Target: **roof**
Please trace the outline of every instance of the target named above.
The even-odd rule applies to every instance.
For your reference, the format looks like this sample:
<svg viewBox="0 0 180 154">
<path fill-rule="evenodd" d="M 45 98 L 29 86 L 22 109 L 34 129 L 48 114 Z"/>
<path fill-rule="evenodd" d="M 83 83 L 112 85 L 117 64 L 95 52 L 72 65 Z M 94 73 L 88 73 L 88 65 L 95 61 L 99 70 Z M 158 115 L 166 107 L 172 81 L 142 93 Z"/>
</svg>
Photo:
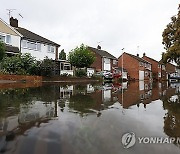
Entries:
<svg viewBox="0 0 180 154">
<path fill-rule="evenodd" d="M 6 23 L 3 19 L 0 18 L 0 21 L 3 23 L 9 28 L 17 34 L 17 35 L 22 36 L 16 29 L 15 31 L 15 28 Z"/>
<path fill-rule="evenodd" d="M 91 47 L 87 47 L 92 51 L 93 51 L 98 54 L 102 57 L 104 57 L 117 60 L 118 59 L 106 51 L 99 49 Z"/>
<path fill-rule="evenodd" d="M 34 41 L 41 42 L 57 46 L 59 47 L 60 45 L 43 37 L 28 30 L 24 28 L 18 27 L 14 29 L 16 29 L 20 34 L 22 34 L 25 39 L 28 39 Z"/>
<path fill-rule="evenodd" d="M 18 47 L 16 47 L 5 44 L 5 51 L 8 52 L 16 54 L 21 52 L 20 51 Z"/>
<path fill-rule="evenodd" d="M 161 62 L 149 57 L 145 55 L 146 56 L 142 56 L 148 58 L 151 60 L 161 64 Z"/>
<path fill-rule="evenodd" d="M 139 61 L 140 62 L 147 63 L 151 64 L 151 63 L 137 56 L 124 52 L 126 54 Z"/>
</svg>

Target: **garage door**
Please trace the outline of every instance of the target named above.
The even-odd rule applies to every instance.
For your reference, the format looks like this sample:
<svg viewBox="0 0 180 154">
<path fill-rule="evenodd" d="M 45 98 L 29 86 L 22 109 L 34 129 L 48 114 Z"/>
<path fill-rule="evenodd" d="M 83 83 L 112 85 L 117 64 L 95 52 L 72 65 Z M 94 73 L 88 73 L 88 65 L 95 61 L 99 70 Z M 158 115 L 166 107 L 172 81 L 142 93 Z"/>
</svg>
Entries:
<svg viewBox="0 0 180 154">
<path fill-rule="evenodd" d="M 139 80 L 144 80 L 144 71 L 139 71 Z"/>
</svg>

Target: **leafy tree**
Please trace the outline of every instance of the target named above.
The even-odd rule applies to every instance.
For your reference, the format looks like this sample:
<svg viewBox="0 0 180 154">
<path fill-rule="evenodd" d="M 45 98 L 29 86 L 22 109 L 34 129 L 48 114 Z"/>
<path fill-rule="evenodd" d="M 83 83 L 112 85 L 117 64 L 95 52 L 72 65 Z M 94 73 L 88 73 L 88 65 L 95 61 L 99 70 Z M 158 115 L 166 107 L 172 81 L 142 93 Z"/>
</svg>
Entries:
<svg viewBox="0 0 180 154">
<path fill-rule="evenodd" d="M 165 47 L 164 47 L 166 50 L 166 52 L 162 54 L 162 58 L 165 63 L 172 61 L 176 62 L 179 67 L 180 65 L 180 6 L 179 4 L 178 13 L 178 14 L 172 17 L 171 20 L 171 21 L 164 30 L 162 35 L 163 37 L 163 42 L 162 42 Z"/>
<path fill-rule="evenodd" d="M 83 44 L 81 44 L 80 47 L 77 47 L 70 52 L 68 56 L 68 59 L 72 65 L 73 66 L 78 67 L 76 68 L 81 68 L 88 67 L 94 62 L 95 58 L 94 54 L 88 49 L 88 47 Z"/>
<path fill-rule="evenodd" d="M 64 49 L 60 51 L 62 52 L 59 53 L 59 59 L 62 60 L 66 60 L 66 53 L 64 51 Z"/>
<path fill-rule="evenodd" d="M 2 60 L 5 54 L 5 47 L 4 43 L 0 41 L 0 62 Z"/>
<path fill-rule="evenodd" d="M 55 62 L 51 59 L 48 58 L 48 57 L 44 57 L 46 58 L 42 61 L 41 62 L 40 67 L 40 71 L 42 76 L 51 76 L 53 71 L 54 71 L 55 66 Z"/>
</svg>

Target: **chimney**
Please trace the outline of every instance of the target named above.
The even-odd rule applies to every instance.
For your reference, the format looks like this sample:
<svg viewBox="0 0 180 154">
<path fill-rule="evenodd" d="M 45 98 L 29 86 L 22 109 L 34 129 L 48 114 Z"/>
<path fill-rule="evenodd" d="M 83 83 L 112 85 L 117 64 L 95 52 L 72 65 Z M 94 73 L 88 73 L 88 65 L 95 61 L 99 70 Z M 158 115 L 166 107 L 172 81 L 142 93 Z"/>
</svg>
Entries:
<svg viewBox="0 0 180 154">
<path fill-rule="evenodd" d="M 137 57 L 139 57 L 139 54 L 137 54 Z"/>
<path fill-rule="evenodd" d="M 97 47 L 98 50 L 101 50 L 101 46 L 99 44 Z"/>
<path fill-rule="evenodd" d="M 10 19 L 10 24 L 12 27 L 16 27 L 17 29 L 18 25 L 18 21 L 15 17 L 15 20 L 12 16 Z"/>
<path fill-rule="evenodd" d="M 146 56 L 145 52 L 144 54 L 143 52 L 143 56 Z"/>
</svg>

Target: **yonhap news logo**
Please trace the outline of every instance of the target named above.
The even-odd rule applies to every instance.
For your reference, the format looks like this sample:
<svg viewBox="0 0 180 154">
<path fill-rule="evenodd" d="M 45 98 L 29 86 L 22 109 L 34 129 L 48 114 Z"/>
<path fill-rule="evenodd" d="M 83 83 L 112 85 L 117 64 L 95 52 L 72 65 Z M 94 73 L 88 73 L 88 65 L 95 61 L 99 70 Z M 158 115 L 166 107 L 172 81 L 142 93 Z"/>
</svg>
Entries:
<svg viewBox="0 0 180 154">
<path fill-rule="evenodd" d="M 122 143 L 124 148 L 128 148 L 132 147 L 135 143 L 136 142 L 135 133 L 131 132 L 129 133 L 125 133 L 122 137 Z"/>
<path fill-rule="evenodd" d="M 122 139 L 122 143 L 123 147 L 127 149 L 135 145 L 136 142 L 140 144 L 172 144 L 172 143 L 176 144 L 180 144 L 180 137 L 136 137 L 135 133 L 133 132 L 129 132 L 124 134 L 123 133 Z"/>
</svg>

